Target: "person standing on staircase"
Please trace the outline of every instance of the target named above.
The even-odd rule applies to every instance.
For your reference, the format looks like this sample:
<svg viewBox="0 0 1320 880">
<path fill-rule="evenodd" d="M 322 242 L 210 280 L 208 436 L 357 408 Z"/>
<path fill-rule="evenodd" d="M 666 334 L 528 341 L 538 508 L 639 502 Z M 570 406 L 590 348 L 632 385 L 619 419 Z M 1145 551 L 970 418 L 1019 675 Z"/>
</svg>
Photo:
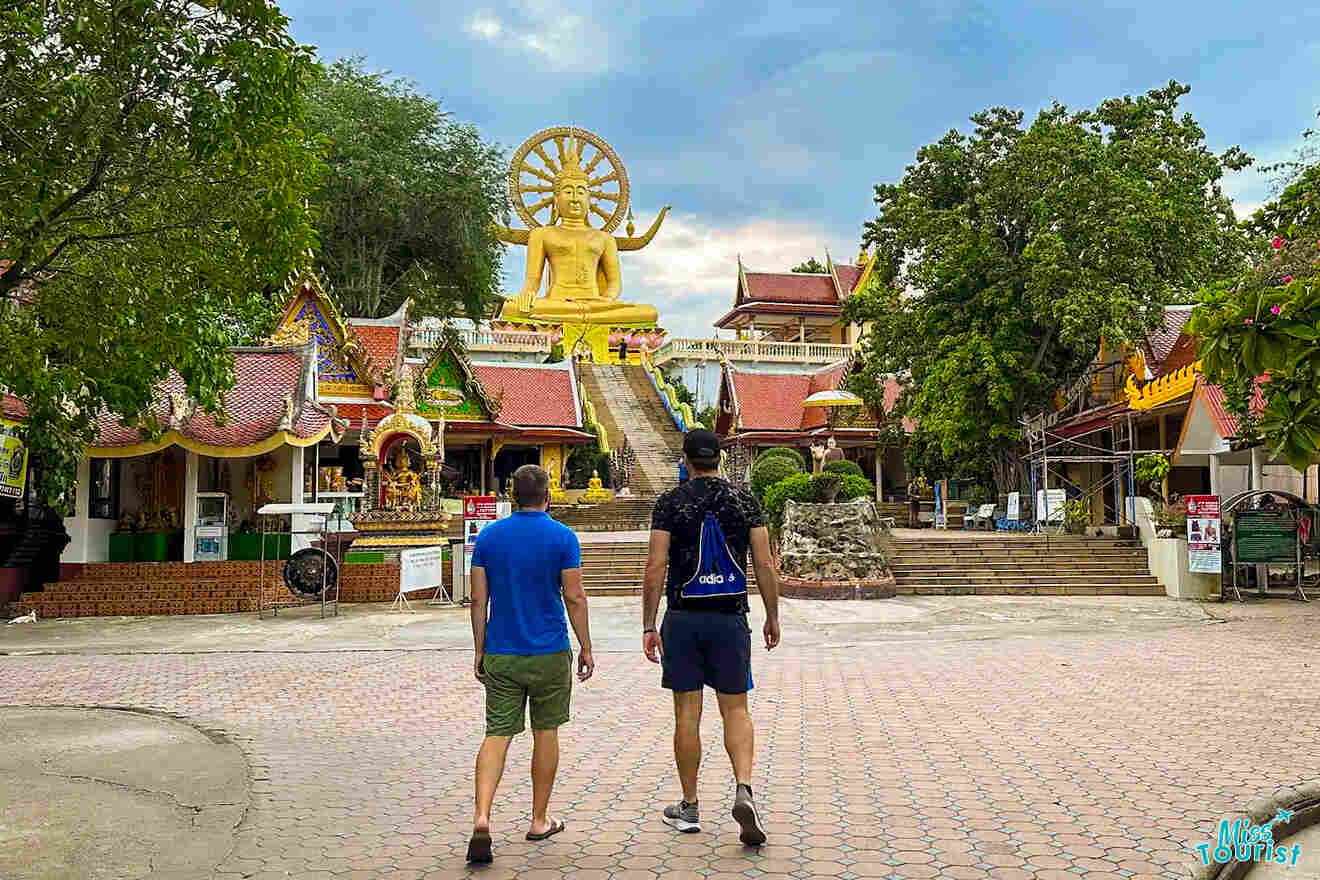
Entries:
<svg viewBox="0 0 1320 880">
<path fill-rule="evenodd" d="M 680 455 L 677 465 L 678 471 L 678 483 L 681 485 L 687 482 L 689 478 L 689 473 L 684 458 L 684 456 Z"/>
<path fill-rule="evenodd" d="M 492 860 L 491 811 L 512 737 L 522 732 L 528 704 L 533 735 L 531 824 L 526 840 L 542 841 L 564 830 L 565 823 L 548 815 L 548 805 L 559 762 L 558 728 L 569 721 L 573 665 L 564 609 L 579 640 L 578 681 L 585 682 L 595 672 L 586 597 L 582 583 L 579 540 L 572 530 L 548 517 L 549 474 L 537 465 L 519 466 L 513 475 L 513 494 L 519 510 L 482 530 L 476 540 L 471 567 L 471 618 L 475 647 L 474 675 L 485 688 L 486 735 L 476 761 L 474 824 L 466 861 L 486 864 Z"/>
<path fill-rule="evenodd" d="M 698 428 L 686 433 L 682 450 L 691 479 L 662 495 L 655 503 L 643 592 L 643 652 L 652 663 L 662 663 L 662 687 L 672 691 L 675 713 L 675 758 L 682 790 L 681 801 L 663 809 L 664 822 L 684 833 L 700 832 L 697 780 L 701 752 L 700 729 L 704 686 L 714 688 L 723 722 L 725 747 L 732 764 L 736 784 L 732 812 L 745 845 L 761 846 L 767 837 L 755 805 L 751 785 L 755 732 L 748 708 L 748 693 L 753 687 L 746 562 L 750 548 L 766 616 L 763 635 L 767 651 L 779 645 L 778 586 L 762 509 L 752 494 L 719 477 L 720 443 L 714 432 Z M 655 624 L 662 592 L 667 596 L 667 612 L 658 632 Z"/>
</svg>

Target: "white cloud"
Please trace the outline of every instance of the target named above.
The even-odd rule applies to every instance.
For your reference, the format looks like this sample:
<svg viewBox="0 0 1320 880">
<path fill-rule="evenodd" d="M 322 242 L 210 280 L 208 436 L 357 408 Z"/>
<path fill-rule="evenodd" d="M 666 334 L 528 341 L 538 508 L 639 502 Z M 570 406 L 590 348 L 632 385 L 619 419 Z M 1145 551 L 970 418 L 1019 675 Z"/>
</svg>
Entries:
<svg viewBox="0 0 1320 880">
<path fill-rule="evenodd" d="M 499 37 L 503 30 L 503 25 L 501 21 L 493 16 L 485 13 L 478 13 L 469 21 L 468 28 L 469 32 L 478 37 L 488 40 L 493 40 Z"/>
<path fill-rule="evenodd" d="M 713 322 L 732 307 L 737 281 L 738 254 L 749 271 L 785 271 L 812 256 L 823 261 L 827 246 L 835 260 L 849 262 L 856 256 L 857 243 L 827 238 L 825 230 L 795 220 L 753 219 L 725 227 L 693 213 L 670 214 L 649 247 L 620 255 L 623 286 L 622 301 L 650 304 L 658 308 L 660 324 L 673 336 L 713 337 Z M 506 277 L 515 291 L 524 274 L 525 248 L 510 246 L 505 262 Z M 649 226 L 658 211 L 634 208 L 640 230 Z"/>
<path fill-rule="evenodd" d="M 590 26 L 581 15 L 564 13 L 538 1 L 522 4 L 516 16 L 503 18 L 486 11 L 476 13 L 468 20 L 467 31 L 476 38 L 537 56 L 536 63 L 558 70 L 572 70 L 584 73 L 595 73 L 609 69 L 611 56 L 609 35 L 602 28 Z"/>
</svg>

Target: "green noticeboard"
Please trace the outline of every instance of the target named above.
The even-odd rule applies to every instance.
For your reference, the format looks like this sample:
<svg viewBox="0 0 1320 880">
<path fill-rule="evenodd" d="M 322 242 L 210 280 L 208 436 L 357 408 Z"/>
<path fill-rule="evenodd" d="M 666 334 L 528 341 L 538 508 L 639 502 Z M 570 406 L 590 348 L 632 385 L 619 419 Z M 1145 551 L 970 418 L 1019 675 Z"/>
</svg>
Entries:
<svg viewBox="0 0 1320 880">
<path fill-rule="evenodd" d="M 1239 564 L 1264 563 L 1296 563 L 1298 533 L 1296 521 L 1289 516 L 1245 512 L 1237 515 L 1234 522 L 1234 537 L 1235 561 Z"/>
</svg>

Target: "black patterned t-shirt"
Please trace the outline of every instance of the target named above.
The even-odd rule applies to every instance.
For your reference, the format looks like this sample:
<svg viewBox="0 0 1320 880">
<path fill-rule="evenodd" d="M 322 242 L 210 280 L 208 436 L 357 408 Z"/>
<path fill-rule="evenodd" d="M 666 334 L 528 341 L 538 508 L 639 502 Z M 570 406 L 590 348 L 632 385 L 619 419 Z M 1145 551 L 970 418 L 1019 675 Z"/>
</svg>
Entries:
<svg viewBox="0 0 1320 880">
<path fill-rule="evenodd" d="M 653 511 L 652 529 L 669 532 L 670 536 L 666 590 L 669 609 L 706 610 L 746 614 L 749 608 L 746 596 L 683 600 L 680 595 L 681 586 L 695 574 L 699 561 L 701 527 L 708 512 L 715 513 L 735 562 L 746 572 L 751 530 L 766 524 L 760 504 L 750 492 L 717 477 L 697 477 L 666 492 L 658 498 Z"/>
</svg>

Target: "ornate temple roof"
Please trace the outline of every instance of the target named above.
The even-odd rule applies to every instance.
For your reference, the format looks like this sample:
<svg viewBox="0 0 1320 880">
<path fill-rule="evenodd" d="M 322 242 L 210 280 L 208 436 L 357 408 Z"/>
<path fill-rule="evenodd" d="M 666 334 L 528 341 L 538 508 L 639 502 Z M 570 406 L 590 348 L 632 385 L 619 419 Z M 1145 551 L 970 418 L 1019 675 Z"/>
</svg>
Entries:
<svg viewBox="0 0 1320 880">
<path fill-rule="evenodd" d="M 821 273 L 761 272 L 747 271 L 739 259 L 737 284 L 733 308 L 714 323 L 716 327 L 730 326 L 740 315 L 755 314 L 834 318 L 840 317 L 843 301 L 868 281 L 874 264 L 874 258 L 869 258 L 864 265 L 835 264 L 826 253 L 827 272 Z"/>
<path fill-rule="evenodd" d="M 721 409 L 726 403 L 733 409 L 728 434 L 763 432 L 783 434 L 806 433 L 825 429 L 828 424 L 825 412 L 817 407 L 804 407 L 803 402 L 808 396 L 819 391 L 837 389 L 847 370 L 846 363 L 837 363 L 819 370 L 790 373 L 763 373 L 740 370 L 730 364 L 726 364 L 721 394 Z M 892 378 L 886 385 L 885 406 L 890 409 L 898 399 L 901 387 Z M 904 430 L 910 433 L 913 427 L 911 421 L 904 419 Z"/>
<path fill-rule="evenodd" d="M 310 344 L 297 346 L 234 349 L 236 384 L 225 394 L 223 414 L 219 419 L 200 410 L 188 397 L 182 377 L 174 371 L 154 389 L 151 414 L 164 433 L 158 441 L 146 440 L 140 430 L 123 425 L 118 416 L 105 412 L 98 418 L 98 438 L 87 454 L 93 457 L 125 457 L 146 454 L 174 444 L 212 457 L 235 457 L 261 454 L 283 445 L 310 446 L 330 434 L 330 416 L 314 403 L 315 347 Z"/>
</svg>

